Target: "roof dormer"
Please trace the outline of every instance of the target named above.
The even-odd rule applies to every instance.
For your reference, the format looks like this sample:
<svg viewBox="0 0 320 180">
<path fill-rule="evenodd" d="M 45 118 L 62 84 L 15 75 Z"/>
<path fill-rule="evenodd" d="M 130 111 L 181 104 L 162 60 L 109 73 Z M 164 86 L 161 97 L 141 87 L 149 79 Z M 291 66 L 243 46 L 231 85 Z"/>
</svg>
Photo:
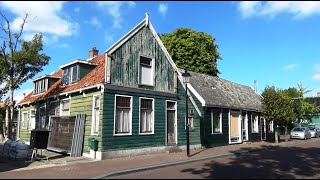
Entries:
<svg viewBox="0 0 320 180">
<path fill-rule="evenodd" d="M 62 85 L 67 85 L 72 84 L 80 80 L 81 79 L 93 69 L 96 65 L 90 62 L 83 60 L 77 59 L 73 61 L 64 65 L 60 66 L 60 69 L 62 69 Z"/>
<path fill-rule="evenodd" d="M 45 76 L 41 76 L 33 80 L 34 84 L 34 89 L 33 93 L 34 95 L 43 93 L 47 91 L 52 85 L 60 79 L 60 77 L 51 75 L 43 75 Z"/>
</svg>

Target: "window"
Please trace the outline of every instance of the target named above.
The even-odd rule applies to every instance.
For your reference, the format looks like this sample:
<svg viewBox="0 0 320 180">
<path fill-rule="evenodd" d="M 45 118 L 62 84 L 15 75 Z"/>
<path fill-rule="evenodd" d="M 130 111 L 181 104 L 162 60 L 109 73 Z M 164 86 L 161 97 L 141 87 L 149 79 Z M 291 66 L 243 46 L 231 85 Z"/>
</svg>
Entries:
<svg viewBox="0 0 320 180">
<path fill-rule="evenodd" d="M 153 133 L 153 122 L 154 118 L 153 111 L 153 99 L 147 99 L 141 98 L 140 101 L 140 133 Z"/>
<path fill-rule="evenodd" d="M 73 65 L 75 66 L 72 66 L 63 70 L 62 77 L 62 85 L 67 85 L 75 82 L 79 80 L 79 70 L 78 65 Z"/>
<path fill-rule="evenodd" d="M 52 101 L 51 103 L 50 101 L 49 115 L 53 116 L 58 115 L 59 115 L 59 105 L 57 101 Z"/>
<path fill-rule="evenodd" d="M 269 132 L 274 132 L 273 121 L 270 121 L 269 124 Z"/>
<path fill-rule="evenodd" d="M 60 105 L 61 107 L 60 115 L 63 116 L 69 116 L 70 114 L 70 99 L 65 99 L 63 100 L 62 100 Z"/>
<path fill-rule="evenodd" d="M 251 125 L 252 129 L 252 133 L 258 133 L 259 132 L 258 125 L 258 116 L 256 115 L 252 115 Z"/>
<path fill-rule="evenodd" d="M 35 124 L 36 126 L 35 122 L 36 116 L 36 111 L 34 110 L 30 110 L 30 114 L 29 125 L 29 130 L 35 129 Z"/>
<path fill-rule="evenodd" d="M 92 119 L 92 123 L 91 134 L 96 135 L 98 135 L 99 129 L 100 112 L 100 96 L 98 95 L 94 96 L 93 97 L 93 104 Z"/>
<path fill-rule="evenodd" d="M 27 114 L 27 112 L 23 112 L 22 114 L 21 127 L 23 129 L 27 129 L 28 112 Z"/>
<path fill-rule="evenodd" d="M 42 129 L 46 128 L 46 111 L 45 106 L 41 107 L 39 109 L 39 128 Z"/>
<path fill-rule="evenodd" d="M 44 79 L 37 81 L 33 84 L 35 85 L 34 90 L 35 93 L 33 94 L 37 94 L 42 93 L 46 91 L 46 87 L 47 79 Z"/>
<path fill-rule="evenodd" d="M 211 119 L 212 129 L 212 133 L 222 133 L 222 110 L 220 110 L 220 112 L 215 111 L 211 111 Z"/>
<path fill-rule="evenodd" d="M 153 85 L 153 75 L 152 60 L 151 58 L 147 58 L 142 56 L 140 56 L 140 61 L 139 78 L 139 83 L 143 85 Z"/>
<path fill-rule="evenodd" d="M 189 130 L 193 130 L 194 128 L 194 120 L 193 116 L 188 116 Z M 185 125 L 185 130 L 186 128 L 186 123 Z M 185 117 L 185 119 L 186 119 L 186 118 Z"/>
<path fill-rule="evenodd" d="M 131 97 L 125 96 L 117 96 L 116 94 L 116 100 L 115 105 L 116 103 L 115 112 L 115 134 L 131 134 L 131 115 L 132 117 L 131 110 Z"/>
</svg>

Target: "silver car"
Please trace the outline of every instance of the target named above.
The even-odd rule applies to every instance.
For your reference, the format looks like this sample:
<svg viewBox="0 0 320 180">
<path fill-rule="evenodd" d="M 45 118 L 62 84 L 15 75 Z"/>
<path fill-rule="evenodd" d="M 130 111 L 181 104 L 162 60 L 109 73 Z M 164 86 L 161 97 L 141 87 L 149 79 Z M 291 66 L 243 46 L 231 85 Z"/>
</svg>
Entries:
<svg viewBox="0 0 320 180">
<path fill-rule="evenodd" d="M 306 139 L 311 139 L 311 135 L 310 131 L 308 127 L 296 127 L 292 129 L 290 135 L 291 138 Z"/>
<path fill-rule="evenodd" d="M 307 127 L 310 129 L 311 137 L 315 137 L 316 138 L 320 136 L 320 129 L 313 127 Z"/>
</svg>

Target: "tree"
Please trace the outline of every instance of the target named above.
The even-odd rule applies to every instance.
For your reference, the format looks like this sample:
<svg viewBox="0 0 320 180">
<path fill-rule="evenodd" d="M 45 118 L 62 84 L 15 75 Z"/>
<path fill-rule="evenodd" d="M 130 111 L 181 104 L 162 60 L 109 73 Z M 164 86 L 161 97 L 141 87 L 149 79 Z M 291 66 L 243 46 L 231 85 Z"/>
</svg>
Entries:
<svg viewBox="0 0 320 180">
<path fill-rule="evenodd" d="M 298 83 L 297 91 L 298 91 L 300 95 L 299 97 L 295 99 L 294 103 L 295 111 L 298 121 L 299 125 L 302 121 L 302 120 L 306 118 L 306 116 L 314 114 L 320 112 L 320 107 L 319 107 L 314 103 L 308 102 L 306 98 L 303 96 L 307 93 L 312 91 L 310 90 L 309 90 L 305 87 L 303 87 L 302 83 Z"/>
<path fill-rule="evenodd" d="M 262 102 L 262 113 L 265 119 L 271 121 L 273 120 L 276 125 L 285 126 L 290 125 L 295 117 L 295 115 L 293 111 L 293 99 L 284 94 L 281 90 L 273 86 L 272 87 L 266 86 L 262 94 L 263 99 Z"/>
<path fill-rule="evenodd" d="M 189 28 L 177 28 L 174 32 L 160 35 L 160 37 L 164 45 L 173 59 L 177 66 L 184 69 L 216 76 L 220 73 L 217 67 L 217 60 L 222 60 L 218 51 L 218 47 L 215 43 L 215 38 L 208 34 L 203 32 L 197 32 Z"/>
<path fill-rule="evenodd" d="M 42 39 L 43 37 L 41 33 L 35 35 L 31 41 L 25 41 L 21 39 L 29 14 L 25 12 L 25 15 L 19 28 L 20 28 L 18 32 L 13 32 L 11 28 L 10 23 L 6 16 L 0 12 L 0 16 L 4 19 L 5 24 L 0 24 L 0 29 L 2 33 L 3 37 L 3 42 L 0 46 L 0 84 L 5 86 L 1 88 L 0 92 L 9 93 L 9 102 L 8 106 L 6 110 L 6 116 L 5 133 L 7 138 L 11 138 L 12 121 L 13 117 L 14 105 L 14 91 L 19 88 L 21 84 L 34 77 L 38 72 L 42 71 L 42 67 L 48 64 L 50 57 L 45 54 L 41 53 L 43 49 Z"/>
</svg>

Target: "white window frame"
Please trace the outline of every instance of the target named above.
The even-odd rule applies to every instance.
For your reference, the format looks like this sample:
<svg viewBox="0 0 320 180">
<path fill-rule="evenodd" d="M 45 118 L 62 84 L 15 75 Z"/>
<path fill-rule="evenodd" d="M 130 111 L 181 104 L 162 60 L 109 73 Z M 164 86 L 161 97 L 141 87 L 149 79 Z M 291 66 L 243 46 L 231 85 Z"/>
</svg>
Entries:
<svg viewBox="0 0 320 180">
<path fill-rule="evenodd" d="M 28 123 L 29 127 L 29 131 L 33 130 L 31 128 L 32 122 L 31 121 L 31 117 L 32 113 L 30 112 L 34 111 L 35 112 L 34 117 L 34 128 L 36 128 L 36 109 L 30 109 L 29 120 L 29 125 Z"/>
<path fill-rule="evenodd" d="M 39 126 L 42 124 L 41 119 L 42 115 L 41 114 L 41 108 L 44 108 L 45 116 L 44 114 L 45 118 L 46 121 L 47 112 L 46 114 L 46 112 L 47 110 L 45 105 L 40 107 L 39 108 L 39 114 L 38 112 L 39 118 L 39 122 L 38 120 L 39 124 L 38 127 L 41 129 L 43 129 Z M 45 129 L 47 127 L 42 128 Z M 45 121 L 44 122 L 45 124 Z"/>
<path fill-rule="evenodd" d="M 211 112 L 211 134 L 220 134 L 224 133 L 222 131 L 222 109 L 220 109 L 219 116 L 219 124 L 220 128 L 219 126 L 220 131 L 218 132 L 214 132 L 214 125 L 213 127 L 214 121 L 214 112 L 217 112 L 213 110 Z"/>
<path fill-rule="evenodd" d="M 274 122 L 272 121 L 270 121 L 269 124 L 269 132 L 274 132 L 274 128 L 273 125 L 274 127 Z"/>
<path fill-rule="evenodd" d="M 151 58 L 147 56 L 143 55 L 139 55 L 139 59 L 138 63 L 139 61 L 138 68 L 138 84 L 148 86 L 154 86 L 154 77 L 155 71 L 154 73 L 155 59 L 153 58 Z M 141 75 L 141 65 L 140 60 L 141 62 L 141 57 L 147 58 L 151 60 L 151 77 L 152 75 L 151 80 L 152 78 L 151 83 L 152 84 L 142 84 L 140 79 Z"/>
<path fill-rule="evenodd" d="M 139 135 L 149 135 L 154 134 L 154 110 L 155 112 L 154 105 L 154 98 L 140 97 L 139 98 Z M 141 100 L 144 99 L 152 100 L 152 116 L 151 123 L 150 121 L 152 128 L 151 126 L 152 131 L 150 132 L 141 132 L 141 123 L 140 125 L 141 119 Z"/>
<path fill-rule="evenodd" d="M 114 105 L 114 121 L 113 136 L 125 136 L 132 135 L 132 119 L 133 103 L 133 96 L 129 96 L 125 95 L 115 94 Z M 130 114 L 129 123 L 129 133 L 118 133 L 117 135 L 116 130 L 116 125 L 115 127 L 116 121 L 116 111 L 117 107 L 116 103 L 116 99 L 118 96 L 121 97 L 129 97 L 130 99 L 130 111 L 129 116 Z"/>
<path fill-rule="evenodd" d="M 192 116 L 188 116 L 189 126 L 189 130 L 193 130 L 194 128 L 194 117 Z M 184 117 L 185 123 L 184 128 L 186 131 L 186 117 Z"/>
<path fill-rule="evenodd" d="M 63 79 L 64 72 L 67 70 L 69 70 L 69 75 L 67 79 L 68 79 L 66 84 L 62 84 L 65 85 L 69 85 L 74 83 L 75 82 L 79 81 L 80 77 L 79 76 L 79 71 L 80 67 L 77 63 L 76 65 L 73 65 L 64 69 L 62 73 L 62 77 Z M 72 81 L 73 79 L 72 80 L 74 68 L 75 67 L 77 66 L 77 75 L 76 80 Z"/>
<path fill-rule="evenodd" d="M 92 116 L 91 131 L 91 135 L 97 135 L 95 136 L 99 135 L 99 128 L 100 116 L 101 112 L 100 114 L 101 108 L 101 97 L 98 93 L 97 95 L 93 95 L 92 98 Z M 95 112 L 95 103 L 96 97 L 99 97 L 99 106 L 98 104 L 99 112 L 98 119 L 96 122 L 94 118 L 95 116 L 96 118 L 95 114 L 96 110 Z M 94 132 L 94 124 L 95 124 L 97 131 L 98 132 Z"/>
<path fill-rule="evenodd" d="M 62 99 L 60 102 L 60 113 L 59 111 L 61 117 L 62 115 L 62 111 L 63 113 L 62 108 L 62 102 L 68 100 L 69 100 L 69 111 L 68 115 L 64 115 L 66 116 L 70 116 L 71 106 L 71 97 L 67 97 L 69 98 Z"/>
<path fill-rule="evenodd" d="M 27 129 L 28 125 L 28 111 L 24 111 L 23 113 L 22 111 L 21 124 L 21 129 Z"/>
<path fill-rule="evenodd" d="M 254 133 L 259 133 L 259 118 L 258 120 L 259 116 L 257 115 L 250 115 L 252 116 L 251 119 L 251 132 Z M 256 125 L 256 129 L 255 127 Z"/>
</svg>

